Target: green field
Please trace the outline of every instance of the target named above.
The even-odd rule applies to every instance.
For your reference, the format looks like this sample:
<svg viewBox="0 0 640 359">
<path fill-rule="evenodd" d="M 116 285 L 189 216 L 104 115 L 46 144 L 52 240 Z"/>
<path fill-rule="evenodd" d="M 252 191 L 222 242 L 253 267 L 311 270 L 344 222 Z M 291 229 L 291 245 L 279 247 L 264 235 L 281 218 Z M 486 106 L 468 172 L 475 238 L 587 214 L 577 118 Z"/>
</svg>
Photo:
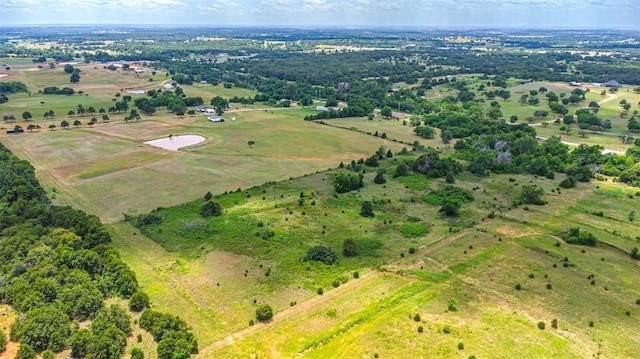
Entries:
<svg viewBox="0 0 640 359">
<path fill-rule="evenodd" d="M 605 178 L 570 189 L 560 189 L 561 173 L 553 180 L 522 175 L 472 176 L 468 171 L 456 175 L 454 186 L 474 199 L 463 204 L 459 216 L 444 216 L 439 202 L 445 179 L 430 179 L 418 173 L 392 178 L 398 164 L 406 163 L 410 169 L 418 154 L 397 155 L 407 143 L 419 142 L 449 156 L 453 150 L 438 139 L 424 140 L 412 133 L 413 128 L 395 120 L 348 118 L 326 120 L 327 125 L 302 119 L 318 111 L 302 108 L 267 108 L 232 104 L 223 123 L 213 123 L 204 115 L 178 117 L 163 110 L 136 122 L 124 122 L 121 115 L 113 115 L 111 122 L 50 131 L 47 125 L 69 118 L 63 115 L 78 105 L 104 107 L 127 88 L 157 88 L 168 78 L 109 71 L 93 64 L 81 66 L 83 79 L 75 88 L 85 93 L 71 96 L 44 96 L 36 91 L 47 85 L 65 86 L 69 76 L 60 69 L 39 69 L 30 66 L 11 71 L 17 75 L 0 79 L 25 81 L 32 94 L 10 94 L 10 101 L 0 107 L 0 113 L 19 115 L 28 108 L 43 130 L 17 135 L 0 134 L 0 141 L 36 168 L 36 176 L 56 205 L 68 205 L 96 215 L 108 224 L 115 248 L 134 271 L 143 290 L 150 295 L 154 308 L 183 317 L 199 340 L 200 358 L 376 358 L 470 358 L 537 358 L 634 357 L 640 338 L 640 286 L 637 279 L 638 265 L 628 254 L 640 241 L 640 222 L 632 216 L 640 207 L 640 191 Z M 337 173 L 351 173 L 338 165 L 368 157 L 382 146 L 394 156 L 382 159 L 379 167 L 364 167 L 364 188 L 337 195 L 332 183 Z M 520 106 L 519 95 L 542 86 L 559 93 L 572 90 L 564 84 L 533 82 L 511 86 L 511 99 L 500 102 L 505 118 L 517 113 L 521 121 L 547 104 Z M 637 104 L 640 95 L 624 91 L 605 97 L 590 91 L 586 100 L 602 101 L 601 116 L 613 120 L 612 132 L 622 131 L 627 119 L 618 118 L 620 98 Z M 182 133 L 203 135 L 207 141 L 175 152 L 146 145 L 145 141 Z M 254 90 L 197 84 L 183 87 L 188 96 L 202 96 L 207 103 L 213 96 L 255 96 Z M 579 135 L 576 128 L 562 139 L 620 150 L 627 148 L 613 135 Z M 544 189 L 545 206 L 514 204 L 524 185 L 534 184 Z M 573 226 L 597 236 L 598 246 L 589 247 L 567 244 L 562 237 Z M 337 252 L 338 262 L 332 265 L 303 260 L 310 247 L 324 245 Z M 223 207 L 220 217 L 204 217 L 198 213 L 208 190 Z M 251 325 L 257 304 L 270 303 L 276 314 L 271 322 Z M 440 85 L 425 95 L 434 100 L 456 94 L 456 90 Z M 156 359 L 156 346 L 145 331 L 141 345 L 147 358 Z M 16 316 L 7 307 L 0 307 L 0 331 Z M 560 135 L 557 124 L 536 127 L 541 136 Z M 354 240 L 358 256 L 344 257 L 343 241 Z M 363 217 L 360 213 L 364 200 L 373 203 L 374 217 Z M 152 213 L 155 223 L 136 226 L 137 219 Z M 57 118 L 42 120 L 40 113 L 53 109 Z M 373 184 L 377 172 L 385 173 L 385 184 Z M 141 331 L 136 325 L 129 347 Z"/>
</svg>

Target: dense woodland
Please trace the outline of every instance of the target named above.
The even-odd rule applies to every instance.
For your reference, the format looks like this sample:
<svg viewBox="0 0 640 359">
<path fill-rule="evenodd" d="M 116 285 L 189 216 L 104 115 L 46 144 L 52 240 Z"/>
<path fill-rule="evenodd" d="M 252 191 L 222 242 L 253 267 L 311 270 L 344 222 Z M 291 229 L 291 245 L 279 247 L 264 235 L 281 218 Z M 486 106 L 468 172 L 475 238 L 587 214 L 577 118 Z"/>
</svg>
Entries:
<svg viewBox="0 0 640 359">
<path fill-rule="evenodd" d="M 21 358 L 35 357 L 36 353 L 48 351 L 56 353 L 71 347 L 73 357 L 90 357 L 101 359 L 121 357 L 124 353 L 127 337 L 131 335 L 132 320 L 128 310 L 118 305 L 105 306 L 105 299 L 113 297 L 130 299 L 130 310 L 139 311 L 149 307 L 148 296 L 139 290 L 136 276 L 120 258 L 119 254 L 109 246 L 110 236 L 98 218 L 68 207 L 53 206 L 35 178 L 33 168 L 28 162 L 20 160 L 0 144 L 0 285 L 0 301 L 11 305 L 22 314 L 11 327 L 10 339 L 21 343 Z M 158 342 L 159 358 L 185 358 L 197 351 L 197 344 L 187 325 L 179 318 L 155 312 L 145 315 L 144 328 L 150 331 Z M 80 329 L 80 323 L 87 321 L 91 324 Z M 186 342 L 190 343 L 184 356 L 182 352 Z"/>
</svg>

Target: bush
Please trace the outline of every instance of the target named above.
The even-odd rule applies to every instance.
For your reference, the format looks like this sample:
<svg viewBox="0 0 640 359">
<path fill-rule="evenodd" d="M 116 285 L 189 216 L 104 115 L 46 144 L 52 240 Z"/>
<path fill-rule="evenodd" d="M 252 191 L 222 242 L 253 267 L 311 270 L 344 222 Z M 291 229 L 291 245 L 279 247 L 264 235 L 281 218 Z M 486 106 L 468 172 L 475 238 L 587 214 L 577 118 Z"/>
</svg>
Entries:
<svg viewBox="0 0 640 359">
<path fill-rule="evenodd" d="M 414 223 L 404 223 L 400 228 L 401 234 L 406 238 L 414 238 L 423 236 L 429 232 L 429 228 L 425 225 Z M 409 253 L 413 254 L 410 248 Z M 413 250 L 415 251 L 415 247 Z"/>
<path fill-rule="evenodd" d="M 208 200 L 201 206 L 200 210 L 200 214 L 205 217 L 218 216 L 220 216 L 222 213 L 220 204 L 214 201 L 210 200 Z"/>
<path fill-rule="evenodd" d="M 46 351 L 44 351 L 41 355 L 42 359 L 54 359 L 55 357 L 54 353 L 48 350 Z"/>
<path fill-rule="evenodd" d="M 597 243 L 597 240 L 595 236 L 589 232 L 583 231 L 581 232 L 578 227 L 573 227 L 575 228 L 570 228 L 567 234 L 565 234 L 563 238 L 565 239 L 567 243 L 574 244 L 590 246 L 595 247 Z"/>
<path fill-rule="evenodd" d="M 357 271 L 353 273 L 353 277 L 354 279 L 358 279 L 360 276 L 358 271 Z M 638 304 L 640 304 L 639 302 Z"/>
<path fill-rule="evenodd" d="M 520 198 L 523 204 L 545 205 L 546 203 L 542 198 L 543 193 L 544 195 L 544 190 L 534 185 L 524 185 L 522 188 Z"/>
<path fill-rule="evenodd" d="M 323 295 L 324 293 L 322 286 L 321 288 L 320 286 L 317 290 L 317 294 L 319 295 Z"/>
<path fill-rule="evenodd" d="M 144 359 L 144 355 L 143 351 L 139 348 L 137 347 L 133 347 L 131 350 L 131 355 L 130 359 Z"/>
<path fill-rule="evenodd" d="M 576 187 L 577 182 L 575 178 L 571 176 L 568 176 L 568 177 L 561 181 L 559 185 L 560 187 L 565 188 L 571 188 Z"/>
<path fill-rule="evenodd" d="M 594 327 L 594 322 L 593 321 L 589 321 L 589 324 L 588 322 L 589 327 Z"/>
<path fill-rule="evenodd" d="M 363 174 L 337 174 L 334 178 L 333 184 L 334 188 L 337 193 L 344 193 L 364 187 Z"/>
<path fill-rule="evenodd" d="M 457 301 L 454 299 L 450 299 L 448 302 L 448 311 L 457 311 Z"/>
<path fill-rule="evenodd" d="M 418 329 L 418 333 L 423 333 L 424 329 L 423 326 L 418 326 L 417 331 Z"/>
<path fill-rule="evenodd" d="M 6 351 L 7 340 L 6 335 L 3 333 L 5 332 L 0 331 L 0 352 L 3 352 L 5 349 Z"/>
<path fill-rule="evenodd" d="M 413 318 L 415 320 L 413 321 L 419 322 L 421 321 L 421 317 L 420 314 L 415 314 Z"/>
<path fill-rule="evenodd" d="M 328 265 L 332 265 L 338 261 L 338 255 L 331 249 L 327 247 L 320 245 L 321 246 L 316 246 L 309 249 L 304 259 L 306 261 L 318 261 L 324 263 Z"/>
<path fill-rule="evenodd" d="M 551 323 L 552 328 L 556 329 L 558 328 L 558 324 L 557 319 L 553 319 Z"/>
<path fill-rule="evenodd" d="M 139 312 L 150 306 L 150 301 L 149 296 L 145 293 L 141 291 L 138 291 L 132 295 L 129 301 L 129 309 L 134 312 Z"/>
<path fill-rule="evenodd" d="M 544 322 L 540 321 L 537 325 L 539 329 L 544 330 L 546 326 Z"/>
<path fill-rule="evenodd" d="M 15 359 L 35 359 L 37 354 L 33 347 L 27 344 L 21 344 L 19 349 L 15 357 Z"/>
<path fill-rule="evenodd" d="M 515 285 L 515 289 L 517 290 L 521 290 L 522 288 L 520 284 L 519 283 Z"/>
<path fill-rule="evenodd" d="M 458 348 L 459 350 L 463 350 L 464 348 L 464 343 L 460 342 L 458 344 Z"/>
<path fill-rule="evenodd" d="M 262 304 L 257 307 L 256 312 L 256 319 L 260 322 L 267 322 L 271 320 L 273 316 L 273 311 L 271 307 L 267 304 Z"/>
<path fill-rule="evenodd" d="M 448 334 L 450 334 L 452 331 L 451 327 L 449 325 L 445 325 L 443 328 L 443 333 Z"/>
<path fill-rule="evenodd" d="M 368 201 L 364 201 L 362 204 L 360 214 L 364 217 L 374 217 L 373 205 L 372 203 Z"/>
<path fill-rule="evenodd" d="M 343 242 L 343 255 L 346 257 L 353 257 L 357 256 L 357 247 L 356 242 L 352 239 L 345 239 Z"/>
</svg>

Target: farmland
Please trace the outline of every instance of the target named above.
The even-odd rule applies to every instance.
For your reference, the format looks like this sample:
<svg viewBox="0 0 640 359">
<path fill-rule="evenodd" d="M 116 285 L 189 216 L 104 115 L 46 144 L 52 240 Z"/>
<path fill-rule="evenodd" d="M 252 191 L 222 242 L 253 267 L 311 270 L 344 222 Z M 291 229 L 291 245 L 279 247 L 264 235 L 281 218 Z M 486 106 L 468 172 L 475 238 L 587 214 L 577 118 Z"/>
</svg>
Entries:
<svg viewBox="0 0 640 359">
<path fill-rule="evenodd" d="M 335 51 L 291 52 L 287 49 L 323 48 L 322 40 L 282 41 L 255 54 L 242 46 L 252 41 L 225 39 L 216 51 L 182 34 L 157 36 L 157 43 L 128 52 L 116 45 L 106 51 L 75 52 L 81 82 L 72 84 L 62 65 L 51 66 L 12 54 L 1 60 L 12 67 L 0 82 L 20 81 L 29 91 L 10 93 L 1 107 L 0 142 L 34 167 L 36 177 L 53 204 L 75 208 L 101 218 L 121 259 L 133 272 L 141 290 L 150 296 L 151 309 L 182 317 L 198 340 L 198 358 L 272 358 L 538 357 L 542 358 L 635 357 L 640 321 L 637 249 L 640 237 L 637 145 L 628 126 L 640 101 L 632 70 L 624 87 L 617 91 L 589 84 L 579 96 L 563 77 L 598 78 L 598 71 L 547 73 L 549 79 L 539 79 L 537 71 L 520 65 L 516 50 L 487 54 L 503 62 L 505 77 L 487 66 L 488 75 L 476 67 L 484 59 L 451 39 L 450 48 L 430 47 L 432 39 L 417 38 L 413 51 L 395 45 L 402 40 L 358 39 L 360 52 L 338 44 Z M 146 358 L 156 359 L 162 351 L 140 321 L 140 314 L 131 313 L 136 321 L 126 343 L 127 357 L 134 346 L 142 349 Z M 568 120 L 581 111 L 597 117 L 601 124 L 586 128 L 556 116 L 546 96 L 549 92 L 576 100 L 565 104 Z M 171 151 L 147 145 L 144 141 L 186 134 L 204 136 L 205 142 Z M 563 53 L 528 55 L 542 63 L 584 65 Z M 2 305 L 0 330 L 8 334 L 10 323 L 23 314 Z M 225 122 L 213 122 L 195 107 L 199 103 L 212 107 Z M 59 51 L 54 43 L 28 44 L 20 51 Z M 604 146 L 616 155 L 603 155 L 600 148 L 580 147 L 572 152 L 556 136 L 566 143 Z M 73 87 L 74 95 L 43 94 L 44 87 Z M 265 303 L 273 309 L 273 318 L 262 322 L 255 311 Z M 592 237 L 594 243 L 579 243 L 569 234 L 577 230 Z M 129 296 L 106 297 L 107 304 L 129 305 Z M 118 55 L 138 57 L 135 61 L 115 61 Z M 145 71 L 138 73 L 121 67 L 122 62 Z M 219 212 L 207 215 L 206 205 L 215 205 Z M 25 133 L 6 134 L 18 124 Z M 69 345 L 56 358 L 71 356 Z M 526 79 L 512 77 L 514 67 Z M 124 102 L 126 110 L 110 109 Z M 96 110 L 81 114 L 78 108 Z"/>
</svg>

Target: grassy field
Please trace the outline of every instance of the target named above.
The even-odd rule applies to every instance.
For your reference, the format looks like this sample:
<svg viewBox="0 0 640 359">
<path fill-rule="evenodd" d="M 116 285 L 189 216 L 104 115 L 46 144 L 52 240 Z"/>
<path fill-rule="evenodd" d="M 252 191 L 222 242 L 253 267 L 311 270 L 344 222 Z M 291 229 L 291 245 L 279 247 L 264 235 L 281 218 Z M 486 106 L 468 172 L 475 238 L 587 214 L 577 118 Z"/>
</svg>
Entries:
<svg viewBox="0 0 640 359">
<path fill-rule="evenodd" d="M 636 333 L 620 337 L 617 332 L 633 333 L 638 324 L 636 299 L 640 298 L 640 289 L 634 279 L 638 264 L 624 254 L 637 244 L 640 224 L 628 220 L 626 215 L 637 208 L 640 197 L 635 190 L 608 181 L 582 185 L 577 189 L 557 191 L 555 181 L 513 175 L 515 182 L 507 182 L 507 176 L 478 177 L 459 175 L 455 185 L 474 192 L 475 201 L 463 207 L 461 218 L 447 218 L 438 213 L 438 207 L 427 203 L 425 195 L 442 184 L 440 180 L 429 181 L 416 176 L 390 180 L 384 186 L 371 184 L 373 173 L 365 177 L 366 186 L 358 192 L 332 197 L 327 174 L 314 175 L 225 195 L 217 199 L 225 209 L 224 216 L 205 221 L 197 213 L 200 201 L 158 211 L 163 219 L 162 225 L 146 227 L 142 232 L 126 223 L 114 225 L 115 244 L 136 272 L 158 308 L 185 316 L 200 340 L 202 358 L 269 357 L 374 357 L 409 357 L 418 352 L 437 358 L 476 357 L 545 357 L 578 358 L 594 356 L 631 357 L 640 337 Z M 356 238 L 361 254 L 355 258 L 342 258 L 339 265 L 329 266 L 300 261 L 308 247 L 322 242 L 339 252 L 344 238 Z M 519 185 L 530 181 L 546 189 L 548 205 L 511 208 L 511 200 L 519 194 Z M 565 244 L 560 235 L 571 225 L 592 232 L 602 242 L 597 248 Z M 248 326 L 256 304 L 269 302 L 278 314 L 271 323 Z M 411 215 L 430 228 L 429 234 L 414 238 L 403 238 L 401 229 Z M 376 206 L 376 218 L 368 219 L 358 215 L 360 201 L 378 198 L 391 203 Z M 447 311 L 448 299 L 456 299 L 457 311 Z M 267 240 L 259 236 L 268 229 L 276 234 Z M 308 197 L 301 206 L 297 200 L 301 191 Z M 338 288 L 330 289 L 333 280 L 344 282 Z M 324 287 L 324 296 L 315 294 L 317 287 Z M 399 162 L 387 159 L 386 166 L 394 166 Z M 351 274 L 357 270 L 362 276 L 354 280 Z M 545 322 L 545 330 L 537 328 L 540 321 Z M 552 328 L 552 319 L 557 319 L 558 328 Z M 413 319 L 420 313 L 419 323 Z"/>
</svg>

